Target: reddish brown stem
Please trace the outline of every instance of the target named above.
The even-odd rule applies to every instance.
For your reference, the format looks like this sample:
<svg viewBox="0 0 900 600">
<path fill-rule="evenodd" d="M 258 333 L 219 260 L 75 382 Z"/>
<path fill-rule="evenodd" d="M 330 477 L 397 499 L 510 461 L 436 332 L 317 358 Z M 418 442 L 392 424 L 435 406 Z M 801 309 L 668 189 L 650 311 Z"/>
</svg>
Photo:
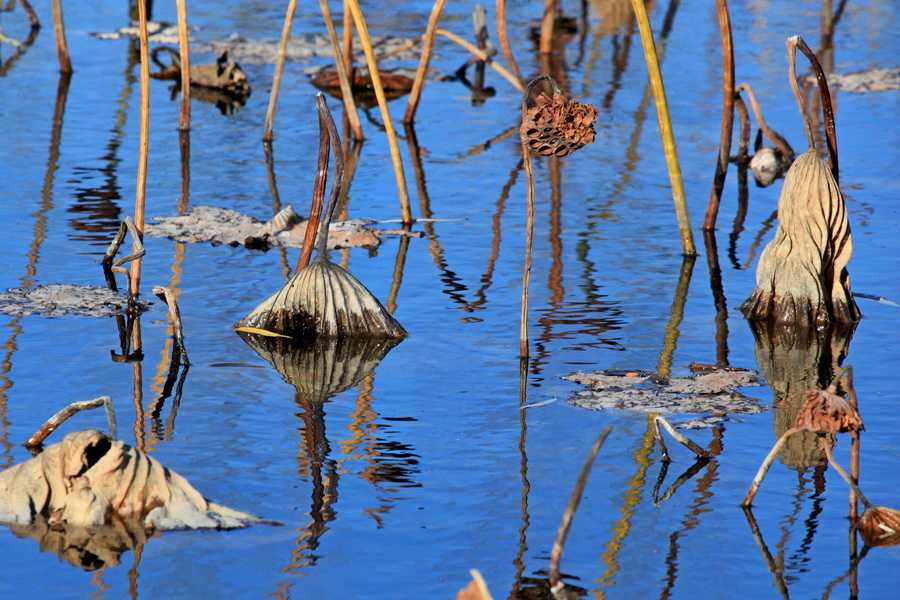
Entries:
<svg viewBox="0 0 900 600">
<path fill-rule="evenodd" d="M 730 154 L 734 115 L 734 102 L 735 82 L 733 44 L 730 18 L 726 0 L 716 0 L 716 6 L 721 40 L 723 64 L 723 105 L 721 121 L 719 152 L 711 191 L 709 197 L 703 228 L 708 231 L 714 229 L 728 168 L 728 161 Z"/>
<path fill-rule="evenodd" d="M 319 124 L 320 130 L 318 162 L 309 217 L 306 226 L 303 244 L 297 266 L 298 271 L 308 266 L 313 248 L 315 244 L 318 227 L 321 216 L 321 211 L 326 189 L 329 155 L 329 140 L 327 128 L 320 115 L 320 120 Z"/>
<path fill-rule="evenodd" d="M 805 55 L 811 64 L 816 77 L 820 95 L 826 138 L 832 171 L 835 181 L 839 183 L 839 166 L 836 136 L 836 130 L 831 97 L 826 75 L 817 57 L 800 36 L 796 36 L 796 47 Z"/>
</svg>

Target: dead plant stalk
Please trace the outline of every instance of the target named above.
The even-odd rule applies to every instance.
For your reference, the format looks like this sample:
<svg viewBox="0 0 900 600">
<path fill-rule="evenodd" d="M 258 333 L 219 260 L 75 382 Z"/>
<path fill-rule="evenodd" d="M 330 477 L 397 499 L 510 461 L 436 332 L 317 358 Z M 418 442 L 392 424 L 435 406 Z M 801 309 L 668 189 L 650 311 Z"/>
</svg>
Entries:
<svg viewBox="0 0 900 600">
<path fill-rule="evenodd" d="M 149 142 L 149 122 L 150 118 L 149 95 L 149 68 L 147 18 L 145 2 L 138 3 L 140 58 L 141 56 L 140 73 L 140 110 L 139 149 L 134 217 L 134 224 L 138 239 L 142 241 L 144 228 L 144 218 Z M 140 290 L 141 260 L 136 260 L 131 263 L 130 290 L 130 298 L 137 299 Z M 134 252 L 138 249 L 137 239 L 133 243 Z"/>
<path fill-rule="evenodd" d="M 408 101 L 406 111 L 402 122 L 408 124 L 414 121 L 425 79 L 433 51 L 435 32 L 445 4 L 447 0 L 436 0 L 431 11 L 423 40 L 422 53 L 411 92 Z"/>
<path fill-rule="evenodd" d="M 549 581 L 552 591 L 558 591 L 562 584 L 560 576 L 560 562 L 565 542 L 570 528 L 596 457 L 600 449 L 611 431 L 611 427 L 607 426 L 600 433 L 582 467 L 565 510 L 552 548 L 549 569 Z"/>
<path fill-rule="evenodd" d="M 498 35 L 503 53 L 511 69 L 519 83 L 523 85 L 524 81 L 517 63 L 512 52 L 506 29 L 506 13 L 505 8 L 506 4 L 505 0 L 496 0 L 496 13 Z"/>
<path fill-rule="evenodd" d="M 190 129 L 191 115 L 190 65 L 190 58 L 188 24 L 186 10 L 186 0 L 176 0 L 178 27 L 181 86 L 181 103 L 179 125 L 179 130 L 185 131 Z"/>
<path fill-rule="evenodd" d="M 669 174 L 682 245 L 684 256 L 695 256 L 696 252 L 691 230 L 678 156 L 668 108 L 664 85 L 649 20 L 643 0 L 630 0 L 638 25 L 651 86 L 655 102 L 665 157 Z"/>
<path fill-rule="evenodd" d="M 527 216 L 525 250 L 525 258 L 523 268 L 520 317 L 520 342 L 519 355 L 522 360 L 529 356 L 528 323 L 528 292 L 532 262 L 533 231 L 535 210 L 534 205 L 534 185 L 531 152 L 526 142 L 523 138 L 521 144 L 527 184 Z"/>
<path fill-rule="evenodd" d="M 116 423 L 110 396 L 101 396 L 91 400 L 73 402 L 56 413 L 44 422 L 23 444 L 27 448 L 32 450 L 40 447 L 45 440 L 68 419 L 80 411 L 96 408 L 105 405 L 110 433 L 113 439 L 116 435 Z"/>
<path fill-rule="evenodd" d="M 721 40 L 723 65 L 723 81 L 722 85 L 723 103 L 721 122 L 719 151 L 712 186 L 710 193 L 703 227 L 707 232 L 714 229 L 728 169 L 734 116 L 735 74 L 732 32 L 727 0 L 716 0 L 716 7 Z"/>
<path fill-rule="evenodd" d="M 52 0 L 52 11 L 54 23 L 54 32 L 60 72 L 69 74 L 73 72 L 66 40 L 64 23 L 61 0 Z"/>
<path fill-rule="evenodd" d="M 280 89 L 281 81 L 285 59 L 286 49 L 290 36 L 292 23 L 296 8 L 296 0 L 290 0 L 286 12 L 281 35 L 272 86 L 265 121 L 263 140 L 265 142 L 271 142 L 273 138 L 273 128 L 277 102 Z"/>
<path fill-rule="evenodd" d="M 341 50 L 339 42 L 327 0 L 319 0 L 320 7 L 327 30 L 334 56 L 335 66 L 339 80 L 343 105 L 355 140 L 363 140 L 363 134 L 353 94 L 348 71 Z"/>
<path fill-rule="evenodd" d="M 365 19 L 360 7 L 358 0 L 348 0 L 349 7 L 364 50 L 370 75 L 388 139 L 401 208 L 401 215 L 405 224 L 413 223 L 409 202 L 408 194 L 398 142 L 379 73 L 377 61 Z"/>
</svg>

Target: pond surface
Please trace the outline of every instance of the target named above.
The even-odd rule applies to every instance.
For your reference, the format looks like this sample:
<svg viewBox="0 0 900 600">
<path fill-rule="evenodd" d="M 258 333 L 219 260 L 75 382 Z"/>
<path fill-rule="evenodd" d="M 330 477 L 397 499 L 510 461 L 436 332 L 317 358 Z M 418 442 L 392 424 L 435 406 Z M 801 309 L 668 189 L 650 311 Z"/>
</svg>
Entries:
<svg viewBox="0 0 900 600">
<path fill-rule="evenodd" d="M 555 531 L 584 458 L 601 428 L 613 426 L 589 480 L 561 561 L 568 582 L 595 597 L 846 597 L 889 597 L 900 583 L 900 548 L 875 548 L 850 570 L 846 485 L 801 446 L 776 462 L 754 505 L 758 540 L 739 505 L 759 462 L 784 426 L 784 416 L 771 408 L 775 395 L 802 389 L 784 376 L 786 356 L 759 346 L 738 308 L 753 288 L 756 258 L 775 230 L 763 226 L 775 208 L 781 183 L 765 189 L 751 185 L 743 231 L 734 232 L 739 186 L 734 167 L 728 176 L 714 249 L 699 232 L 718 148 L 722 64 L 713 4 L 670 2 L 652 7 L 677 142 L 700 257 L 683 265 L 665 165 L 640 47 L 625 1 L 593 3 L 582 51 L 577 33 L 565 49 L 570 92 L 598 106 L 597 142 L 561 162 L 536 160 L 536 221 L 527 384 L 520 395 L 518 317 L 525 223 L 525 183 L 515 134 L 481 145 L 517 124 L 520 96 L 490 69 L 486 78 L 497 94 L 478 106 L 460 82 L 428 80 L 416 122 L 426 189 L 417 188 L 407 143 L 400 140 L 415 214 L 443 220 L 417 226 L 424 239 L 385 238 L 378 249 L 334 252 L 393 312 L 411 334 L 359 381 L 322 403 L 293 385 L 232 331 L 232 325 L 281 284 L 296 254 L 146 238 L 143 283 L 177 288 L 191 363 L 178 403 L 164 388 L 171 344 L 164 306 L 158 302 L 140 319 L 143 361 L 116 362 L 120 339 L 115 318 L 1 316 L 0 449 L 4 466 L 29 458 L 21 444 L 46 417 L 73 400 L 112 395 L 123 440 L 141 445 L 215 501 L 285 523 L 229 532 L 163 533 L 98 570 L 86 571 L 2 527 L 0 595 L 51 597 L 452 597 L 478 567 L 496 597 L 516 596 L 543 584 Z M 138 69 L 129 40 L 100 41 L 89 34 L 128 25 L 126 3 L 64 3 L 74 73 L 55 129 L 58 81 L 50 2 L 34 2 L 45 25 L 35 41 L 0 80 L 1 288 L 53 283 L 104 284 L 98 261 L 121 219 L 133 212 L 138 142 Z M 560 378 L 577 370 L 666 368 L 685 376 L 692 361 L 760 369 L 774 387 L 747 388 L 770 409 L 688 435 L 720 454 L 662 503 L 653 502 L 661 464 L 643 413 L 586 410 L 568 402 L 579 387 Z M 246 105 L 227 117 L 211 104 L 194 101 L 189 163 L 189 197 L 183 197 L 177 102 L 170 100 L 169 82 L 152 80 L 147 219 L 203 204 L 229 208 L 266 220 L 274 209 L 261 138 L 273 65 L 243 64 L 254 90 Z M 853 290 L 900 300 L 898 93 L 836 94 L 842 178 L 854 239 Z M 830 371 L 834 363 L 852 364 L 866 428 L 861 447 L 861 486 L 876 504 L 897 505 L 900 480 L 896 379 L 900 308 L 860 298 L 864 318 L 851 339 L 818 340 L 790 356 L 802 371 Z M 798 32 L 816 49 L 823 38 L 820 2 L 731 2 L 738 80 L 754 86 L 769 123 L 802 149 L 804 131 L 787 83 L 784 38 Z M 313 89 L 303 71 L 329 59 L 287 63 L 275 127 L 274 165 L 280 202 L 307 212 L 318 137 Z M 899 5 L 875 0 L 847 3 L 824 61 L 837 73 L 897 65 Z M 364 119 L 366 136 L 349 196 L 348 216 L 396 220 L 399 210 L 385 135 Z M 277 40 L 285 3 L 188 2 L 194 40 L 208 42 L 237 32 L 248 39 Z M 371 31 L 414 38 L 424 30 L 429 3 L 382 1 L 364 3 Z M 542 15 L 538 2 L 508 6 L 509 36 L 526 77 L 539 71 L 527 28 Z M 449 2 L 442 25 L 471 40 L 471 6 Z M 462 50 L 440 39 L 433 69 L 452 74 L 467 58 Z M 294 33 L 323 31 L 313 4 L 299 3 Z M 102 410 L 76 415 L 52 440 L 80 427 L 106 428 Z M 0 15 L 3 33 L 22 40 L 28 23 L 19 9 Z M 680 446 L 658 496 L 692 461 Z M 175 22 L 174 3 L 155 3 L 152 19 Z M 849 464 L 849 441 L 842 437 L 835 448 L 839 461 Z M 406 100 L 390 104 L 398 123 Z M 577 17 L 581 4 L 566 1 L 565 11 Z"/>
</svg>

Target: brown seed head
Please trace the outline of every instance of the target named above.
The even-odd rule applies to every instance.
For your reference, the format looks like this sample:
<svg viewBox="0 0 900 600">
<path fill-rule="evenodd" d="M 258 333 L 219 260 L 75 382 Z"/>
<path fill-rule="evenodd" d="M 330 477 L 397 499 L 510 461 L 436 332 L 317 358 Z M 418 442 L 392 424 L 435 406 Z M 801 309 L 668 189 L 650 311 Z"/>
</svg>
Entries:
<svg viewBox="0 0 900 600">
<path fill-rule="evenodd" d="M 796 426 L 812 432 L 833 434 L 863 430 L 863 424 L 859 413 L 843 398 L 824 390 L 810 389 L 807 393 L 806 399 L 797 416 Z"/>
<path fill-rule="evenodd" d="M 534 79 L 528 86 L 524 103 L 520 135 L 531 151 L 539 155 L 564 157 L 585 145 L 593 142 L 595 138 L 594 122 L 597 116 L 597 109 L 591 105 L 577 102 L 566 97 L 550 77 L 545 76 Z"/>
<path fill-rule="evenodd" d="M 900 544 L 900 511 L 885 507 L 873 507 L 866 510 L 859 521 L 859 530 L 865 543 L 870 546 L 889 545 L 895 545 Z"/>
</svg>

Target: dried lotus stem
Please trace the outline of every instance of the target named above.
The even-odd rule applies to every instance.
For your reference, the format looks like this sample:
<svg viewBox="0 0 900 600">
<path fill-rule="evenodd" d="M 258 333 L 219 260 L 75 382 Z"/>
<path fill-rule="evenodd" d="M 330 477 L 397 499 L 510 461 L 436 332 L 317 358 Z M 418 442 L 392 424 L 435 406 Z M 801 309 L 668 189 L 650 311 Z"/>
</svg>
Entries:
<svg viewBox="0 0 900 600">
<path fill-rule="evenodd" d="M 309 216 L 306 227 L 301 251 L 296 270 L 299 271 L 308 266 L 316 239 L 318 227 L 321 220 L 321 211 L 324 200 L 327 181 L 330 141 L 323 114 L 319 109 L 319 150 L 317 167 Z M 320 92 L 316 99 L 317 105 L 325 100 Z M 338 148 L 335 153 L 341 153 Z"/>
<path fill-rule="evenodd" d="M 116 423 L 110 396 L 101 396 L 91 400 L 73 402 L 56 413 L 41 425 L 22 445 L 31 450 L 38 448 L 56 429 L 72 416 L 80 411 L 105 406 L 111 435 L 114 439 L 116 435 Z"/>
<path fill-rule="evenodd" d="M 802 430 L 799 426 L 787 429 L 773 446 L 769 453 L 762 462 L 752 482 L 750 487 L 741 504 L 744 508 L 751 506 L 753 499 L 768 471 L 777 456 L 790 436 Z"/>
<path fill-rule="evenodd" d="M 540 54 L 549 54 L 552 49 L 552 43 L 554 32 L 556 12 L 556 0 L 544 0 L 544 10 L 541 22 L 540 31 L 539 50 Z"/>
<path fill-rule="evenodd" d="M 174 340 L 182 362 L 186 365 L 191 365 L 184 342 L 183 326 L 176 295 L 170 287 L 154 286 L 153 293 L 168 306 L 168 316 L 172 323 Z"/>
<path fill-rule="evenodd" d="M 447 0 L 436 0 L 431 11 L 423 40 L 422 52 L 415 78 L 409 97 L 403 120 L 404 123 L 408 124 L 414 121 L 421 94 L 434 46 L 435 30 Z"/>
<path fill-rule="evenodd" d="M 722 111 L 719 149 L 712 187 L 709 197 L 703 226 L 704 230 L 710 231 L 714 230 L 728 169 L 734 118 L 734 100 L 735 74 L 732 32 L 727 0 L 716 0 L 716 7 L 720 32 L 723 63 L 723 107 Z"/>
<path fill-rule="evenodd" d="M 66 40 L 61 0 L 52 0 L 52 9 L 54 24 L 54 31 L 60 72 L 69 74 L 73 72 Z"/>
<path fill-rule="evenodd" d="M 265 121 L 264 130 L 263 141 L 267 142 L 271 142 L 273 138 L 273 128 L 277 102 L 280 90 L 281 81 L 284 65 L 287 46 L 290 36 L 294 14 L 296 9 L 297 0 L 290 0 L 287 7 L 280 39 L 275 69 Z"/>
<path fill-rule="evenodd" d="M 795 157 L 795 152 L 786 139 L 777 132 L 771 129 L 765 120 L 761 110 L 760 105 L 752 88 L 748 83 L 742 83 L 736 89 L 736 93 L 746 92 L 755 118 L 759 127 L 765 135 L 782 154 L 786 163 L 792 163 Z"/>
<path fill-rule="evenodd" d="M 506 0 L 496 0 L 496 15 L 498 36 L 502 50 L 506 59 L 509 64 L 510 68 L 521 85 L 524 81 L 517 63 L 514 57 L 508 38 L 506 28 Z"/>
<path fill-rule="evenodd" d="M 683 255 L 695 257 L 696 253 L 688 213 L 686 200 L 676 146 L 669 113 L 665 91 L 647 11 L 643 0 L 630 0 L 638 24 L 643 50 L 656 107 L 661 137 L 671 185 L 682 245 Z"/>
<path fill-rule="evenodd" d="M 526 224 L 525 257 L 523 267 L 520 315 L 520 340 L 519 355 L 520 359 L 527 359 L 529 355 L 528 330 L 528 293 L 532 263 L 533 230 L 535 209 L 534 208 L 534 187 L 532 162 L 530 152 L 525 140 L 521 138 L 521 145 L 526 176 L 527 189 L 526 196 L 527 211 Z"/>
<path fill-rule="evenodd" d="M 348 0 L 349 7 L 364 50 L 371 79 L 388 140 L 391 155 L 401 208 L 401 214 L 404 224 L 411 223 L 413 219 L 411 214 L 407 188 L 402 162 L 396 135 L 384 92 L 376 58 L 364 16 L 357 0 Z"/>
<path fill-rule="evenodd" d="M 675 440 L 695 454 L 698 458 L 705 459 L 710 458 L 710 454 L 705 450 L 675 429 L 665 418 L 660 415 L 654 415 L 654 421 L 656 438 L 662 448 L 662 459 L 666 462 L 672 462 L 662 435 L 661 427 L 665 429 Z"/>
<path fill-rule="evenodd" d="M 149 73 L 148 40 L 146 7 L 144 2 L 138 2 L 140 60 L 140 111 L 139 148 L 134 215 L 135 229 L 138 235 L 133 244 L 133 251 L 137 250 L 144 231 L 144 214 L 146 191 L 148 156 L 149 150 L 149 123 L 150 119 L 149 92 Z M 139 295 L 141 270 L 141 260 L 135 260 L 130 267 L 130 283 L 129 294 L 132 299 L 137 299 Z"/>
<path fill-rule="evenodd" d="M 186 0 L 176 0 L 178 27 L 181 85 L 181 92 L 182 96 L 181 103 L 179 125 L 179 130 L 185 131 L 190 129 L 191 111 L 190 68 L 190 60 L 188 27 L 186 11 Z"/>
<path fill-rule="evenodd" d="M 803 117 L 807 127 L 807 135 L 812 136 L 811 125 L 803 103 L 799 100 L 795 68 L 795 49 L 799 48 L 811 63 L 817 80 L 822 108 L 827 143 L 832 173 L 836 182 L 839 182 L 839 166 L 835 123 L 830 92 L 825 74 L 816 56 L 801 37 L 798 35 L 790 37 L 787 41 L 792 88 L 800 106 Z M 810 143 L 810 148 L 815 148 L 814 143 Z"/>
</svg>

